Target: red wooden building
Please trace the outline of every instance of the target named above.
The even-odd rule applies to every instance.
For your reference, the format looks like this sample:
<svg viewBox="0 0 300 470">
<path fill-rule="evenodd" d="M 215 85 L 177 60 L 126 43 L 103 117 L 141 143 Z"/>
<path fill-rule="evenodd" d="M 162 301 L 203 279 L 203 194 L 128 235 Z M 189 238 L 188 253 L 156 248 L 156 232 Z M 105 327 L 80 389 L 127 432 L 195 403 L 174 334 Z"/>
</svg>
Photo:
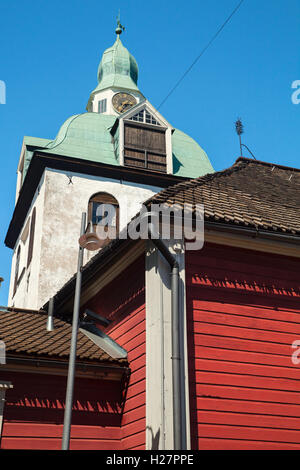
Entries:
<svg viewBox="0 0 300 470">
<path fill-rule="evenodd" d="M 204 204 L 205 214 L 204 247 L 199 251 L 186 250 L 184 242 L 167 245 L 179 264 L 180 278 L 178 298 L 180 319 L 180 427 L 182 447 L 194 449 L 300 449 L 300 364 L 292 360 L 293 343 L 300 338 L 300 278 L 299 267 L 300 221 L 299 208 L 300 171 L 295 169 L 242 158 L 227 170 L 177 184 L 162 191 L 150 199 L 147 204 Z M 79 332 L 78 362 L 71 436 L 71 449 L 172 449 L 175 413 L 173 406 L 172 329 L 173 313 L 171 297 L 170 267 L 165 258 L 151 240 L 117 239 L 98 252 L 84 267 L 80 310 L 88 308 L 110 321 L 107 327 L 99 326 L 115 345 L 126 351 L 126 357 L 115 359 L 83 332 Z M 14 387 L 6 390 L 1 448 L 59 449 L 61 440 L 67 363 L 75 280 L 74 275 L 54 296 L 55 330 L 47 333 L 45 326 L 48 303 L 44 305 L 44 312 L 10 310 L 0 314 L 0 332 L 6 344 L 7 362 L 1 366 L 0 379 Z"/>
</svg>

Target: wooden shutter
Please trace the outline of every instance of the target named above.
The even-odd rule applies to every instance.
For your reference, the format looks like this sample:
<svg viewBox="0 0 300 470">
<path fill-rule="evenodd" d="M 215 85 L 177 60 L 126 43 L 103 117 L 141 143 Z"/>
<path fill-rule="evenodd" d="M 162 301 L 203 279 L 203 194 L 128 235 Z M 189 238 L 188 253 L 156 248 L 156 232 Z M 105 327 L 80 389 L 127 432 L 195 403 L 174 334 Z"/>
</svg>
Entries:
<svg viewBox="0 0 300 470">
<path fill-rule="evenodd" d="M 166 172 L 166 154 L 165 133 L 165 129 L 149 125 L 130 122 L 126 122 L 124 125 L 124 164 L 127 166 L 138 167 L 155 171 Z"/>
<path fill-rule="evenodd" d="M 35 225 L 36 217 L 36 208 L 34 208 L 32 213 L 31 222 L 30 232 L 29 245 L 28 251 L 27 266 L 28 267 L 32 259 L 33 250 L 34 240 Z"/>
</svg>

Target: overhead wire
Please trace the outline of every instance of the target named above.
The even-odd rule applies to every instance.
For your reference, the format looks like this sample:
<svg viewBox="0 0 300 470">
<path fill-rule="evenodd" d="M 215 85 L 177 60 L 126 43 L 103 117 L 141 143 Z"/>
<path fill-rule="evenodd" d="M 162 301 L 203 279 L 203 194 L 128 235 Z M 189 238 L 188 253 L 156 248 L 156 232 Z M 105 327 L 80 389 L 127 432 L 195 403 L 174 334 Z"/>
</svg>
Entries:
<svg viewBox="0 0 300 470">
<path fill-rule="evenodd" d="M 158 107 L 157 110 L 159 110 L 162 106 L 176 89 L 179 85 L 184 79 L 198 61 L 201 57 L 215 40 L 234 15 L 239 9 L 244 1 L 245 0 L 241 0 L 224 22 L 218 29 L 211 39 L 210 40 L 201 51 L 192 63 L 183 74 L 170 91 L 162 101 Z"/>
</svg>

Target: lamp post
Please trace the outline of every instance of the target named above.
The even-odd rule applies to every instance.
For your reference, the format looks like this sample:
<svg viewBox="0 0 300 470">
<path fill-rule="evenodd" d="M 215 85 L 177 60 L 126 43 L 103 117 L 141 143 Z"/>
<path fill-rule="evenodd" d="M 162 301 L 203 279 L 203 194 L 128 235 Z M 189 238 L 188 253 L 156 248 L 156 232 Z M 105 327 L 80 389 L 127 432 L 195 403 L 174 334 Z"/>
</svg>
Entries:
<svg viewBox="0 0 300 470">
<path fill-rule="evenodd" d="M 73 311 L 72 326 L 72 333 L 69 360 L 67 385 L 64 418 L 64 423 L 62 441 L 62 450 L 69 450 L 72 413 L 74 386 L 76 359 L 77 341 L 79 322 L 80 300 L 83 259 L 84 249 L 91 251 L 95 251 L 101 247 L 101 242 L 97 236 L 93 231 L 93 226 L 91 221 L 89 222 L 90 230 L 87 234 L 86 223 L 86 213 L 82 212 L 81 227 L 79 242 L 79 246 L 77 271 Z M 53 311 L 53 306 L 51 303 L 51 307 Z"/>
<path fill-rule="evenodd" d="M 69 450 L 70 438 L 71 423 L 74 387 L 75 369 L 77 344 L 78 328 L 79 320 L 80 298 L 82 274 L 81 269 L 82 269 L 83 261 L 84 248 L 79 245 L 77 272 L 75 292 L 73 312 L 71 345 L 70 349 L 68 373 L 66 396 L 65 404 L 64 421 L 62 444 L 62 450 Z M 80 236 L 82 236 L 85 232 L 86 218 L 86 212 L 82 213 Z"/>
</svg>

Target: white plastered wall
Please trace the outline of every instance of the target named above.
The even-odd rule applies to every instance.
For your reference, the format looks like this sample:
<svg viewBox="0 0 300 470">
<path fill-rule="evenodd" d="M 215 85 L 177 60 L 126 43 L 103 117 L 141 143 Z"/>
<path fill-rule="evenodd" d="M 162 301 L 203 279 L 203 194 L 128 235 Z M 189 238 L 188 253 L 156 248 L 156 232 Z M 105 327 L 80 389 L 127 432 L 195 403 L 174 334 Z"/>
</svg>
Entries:
<svg viewBox="0 0 300 470">
<path fill-rule="evenodd" d="M 87 212 L 89 198 L 96 193 L 101 191 L 109 193 L 117 199 L 120 209 L 120 229 L 126 226 L 129 220 L 138 213 L 143 202 L 162 189 L 159 187 L 144 185 L 77 173 L 73 173 L 50 169 L 46 169 L 16 244 L 12 262 L 12 268 L 9 301 L 9 305 L 22 308 L 40 308 L 67 282 L 77 269 L 78 239 L 80 234 L 81 218 L 82 212 Z M 34 206 L 36 207 L 36 225 L 32 261 L 28 269 L 26 268 L 29 239 L 29 235 L 24 246 L 20 238 Z M 21 243 L 21 256 L 19 272 L 25 267 L 26 271 L 13 298 L 12 296 L 15 268 L 16 254 L 19 243 Z M 85 263 L 97 253 L 85 254 Z"/>
<path fill-rule="evenodd" d="M 13 253 L 8 305 L 23 308 L 30 308 L 34 309 L 38 308 L 38 285 L 40 264 L 42 232 L 44 216 L 45 180 L 45 173 L 44 173 L 36 191 L 29 209 L 21 231 L 15 245 L 15 248 Z M 32 260 L 27 269 L 27 262 L 30 232 L 31 215 L 34 207 L 36 208 L 36 215 L 34 239 Z M 21 248 L 21 254 L 19 268 L 19 276 L 22 272 L 25 267 L 25 272 L 20 282 L 14 295 L 13 295 L 16 261 L 16 257 L 19 245 Z M 25 227 L 28 228 L 28 233 L 25 241 L 22 240 Z"/>
<path fill-rule="evenodd" d="M 172 358 L 171 311 L 171 285 L 170 266 L 149 240 L 146 256 L 146 449 L 170 450 L 174 449 L 173 442 L 173 402 L 172 379 Z M 186 316 L 185 285 L 185 261 L 183 245 L 176 244 L 176 256 L 180 269 L 180 283 L 179 296 L 180 310 L 183 314 L 180 327 L 181 333 L 182 377 L 184 377 L 182 384 L 182 402 L 185 412 L 187 449 L 190 449 L 189 391 L 188 384 L 188 378 Z"/>
</svg>

